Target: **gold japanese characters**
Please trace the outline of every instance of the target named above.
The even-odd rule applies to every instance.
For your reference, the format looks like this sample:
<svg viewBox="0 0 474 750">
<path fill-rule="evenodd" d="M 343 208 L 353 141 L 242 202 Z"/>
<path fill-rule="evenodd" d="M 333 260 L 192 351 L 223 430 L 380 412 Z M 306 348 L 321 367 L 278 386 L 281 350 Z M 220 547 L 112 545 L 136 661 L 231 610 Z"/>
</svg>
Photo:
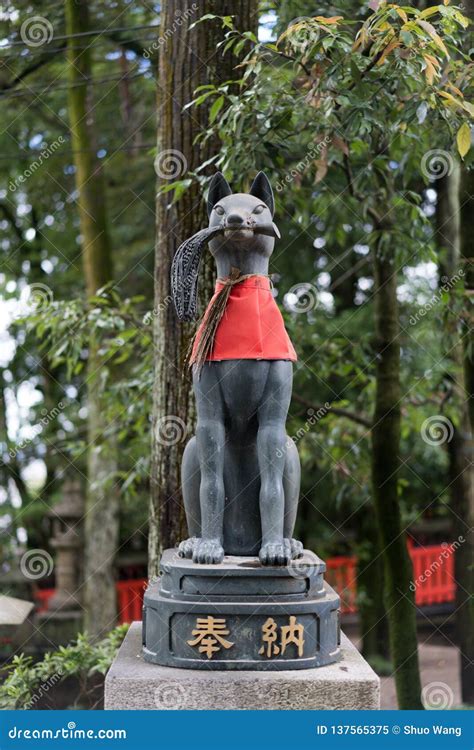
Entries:
<svg viewBox="0 0 474 750">
<path fill-rule="evenodd" d="M 294 644 L 298 657 L 302 657 L 304 649 L 304 625 L 297 622 L 296 616 L 291 615 L 288 620 L 288 624 L 279 626 L 272 617 L 267 618 L 261 629 L 261 644 L 258 654 L 270 658 L 284 656 L 287 648 Z M 222 649 L 231 649 L 235 644 L 224 637 L 232 635 L 227 626 L 225 618 L 216 618 L 212 616 L 197 618 L 195 627 L 192 631 L 193 638 L 186 641 L 189 646 L 197 648 L 199 652 L 206 655 L 209 660 Z"/>
<path fill-rule="evenodd" d="M 196 622 L 196 626 L 191 635 L 196 636 L 194 640 L 188 640 L 187 642 L 190 646 L 197 647 L 200 653 L 206 654 L 207 658 L 211 659 L 215 653 L 219 652 L 222 648 L 229 649 L 235 644 L 223 638 L 231 632 L 226 628 L 226 623 L 225 618 L 216 618 L 209 616 L 205 618 L 197 618 Z"/>
</svg>

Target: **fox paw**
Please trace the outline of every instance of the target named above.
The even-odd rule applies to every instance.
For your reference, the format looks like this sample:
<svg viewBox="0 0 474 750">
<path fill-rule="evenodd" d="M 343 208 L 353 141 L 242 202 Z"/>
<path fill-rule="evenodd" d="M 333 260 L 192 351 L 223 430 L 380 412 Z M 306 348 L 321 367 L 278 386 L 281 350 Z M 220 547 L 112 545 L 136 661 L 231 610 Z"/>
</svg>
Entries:
<svg viewBox="0 0 474 750">
<path fill-rule="evenodd" d="M 259 557 L 261 564 L 267 566 L 274 565 L 282 566 L 290 564 L 292 554 L 289 540 L 284 539 L 280 542 L 272 543 L 271 542 L 263 544 L 259 553 Z"/>
<path fill-rule="evenodd" d="M 193 553 L 196 546 L 199 541 L 199 537 L 191 537 L 179 543 L 178 549 L 178 553 L 179 557 L 191 559 L 193 557 Z"/>
<path fill-rule="evenodd" d="M 304 548 L 301 542 L 293 538 L 289 540 L 290 544 L 291 552 L 291 559 L 297 559 L 303 555 Z"/>
<path fill-rule="evenodd" d="M 210 540 L 198 539 L 192 554 L 193 563 L 206 564 L 218 564 L 222 563 L 224 556 L 224 549 L 218 540 Z"/>
</svg>

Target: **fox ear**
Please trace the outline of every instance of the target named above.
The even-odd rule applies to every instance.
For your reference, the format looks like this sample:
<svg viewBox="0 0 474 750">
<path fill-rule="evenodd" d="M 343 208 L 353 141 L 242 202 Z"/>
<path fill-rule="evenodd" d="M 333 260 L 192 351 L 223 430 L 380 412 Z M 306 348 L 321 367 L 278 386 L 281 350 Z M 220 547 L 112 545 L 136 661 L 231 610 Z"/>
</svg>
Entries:
<svg viewBox="0 0 474 750">
<path fill-rule="evenodd" d="M 227 181 L 221 172 L 217 172 L 211 180 L 209 188 L 207 203 L 208 215 L 210 215 L 215 204 L 222 198 L 232 194 L 232 191 Z"/>
<path fill-rule="evenodd" d="M 272 215 L 274 214 L 274 200 L 272 188 L 268 179 L 264 172 L 260 171 L 256 176 L 249 191 L 250 194 L 262 200 L 268 207 Z"/>
</svg>

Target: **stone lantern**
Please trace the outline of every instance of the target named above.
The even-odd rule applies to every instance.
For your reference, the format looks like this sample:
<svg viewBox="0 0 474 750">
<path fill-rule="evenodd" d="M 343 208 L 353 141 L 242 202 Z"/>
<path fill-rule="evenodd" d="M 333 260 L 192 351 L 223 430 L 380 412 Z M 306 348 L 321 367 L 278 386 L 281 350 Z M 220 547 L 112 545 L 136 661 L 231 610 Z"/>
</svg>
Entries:
<svg viewBox="0 0 474 750">
<path fill-rule="evenodd" d="M 81 598 L 79 590 L 82 566 L 82 559 L 84 502 L 80 483 L 75 480 L 66 480 L 63 486 L 63 496 L 59 503 L 54 506 L 48 514 L 52 521 L 52 534 L 51 545 L 56 551 L 55 567 L 56 591 L 53 597 L 49 600 L 48 611 L 66 610 L 68 611 L 81 609 Z"/>
</svg>

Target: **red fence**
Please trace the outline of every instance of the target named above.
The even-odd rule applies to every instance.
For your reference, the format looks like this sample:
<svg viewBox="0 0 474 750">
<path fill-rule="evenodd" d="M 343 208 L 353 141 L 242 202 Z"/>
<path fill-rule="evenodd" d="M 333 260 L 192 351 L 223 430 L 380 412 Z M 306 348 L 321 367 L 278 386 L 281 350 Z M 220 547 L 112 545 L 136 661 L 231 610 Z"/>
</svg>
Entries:
<svg viewBox="0 0 474 750">
<path fill-rule="evenodd" d="M 341 613 L 355 613 L 357 610 L 357 595 L 356 578 L 357 558 L 354 556 L 340 556 L 331 558 L 326 561 L 327 570 L 325 575 L 325 579 L 337 592 L 341 598 Z"/>
<path fill-rule="evenodd" d="M 418 606 L 423 606 L 451 602 L 455 600 L 456 586 L 454 575 L 454 546 L 449 544 L 433 545 L 425 547 L 415 547 L 410 541 L 408 547 L 413 566 L 413 580 L 412 584 L 415 594 L 415 601 Z M 341 612 L 344 614 L 357 612 L 357 590 L 356 579 L 357 559 L 354 555 L 329 558 L 326 562 L 327 568 L 326 578 L 341 596 Z M 143 595 L 147 584 L 146 579 L 122 580 L 116 583 L 119 618 L 120 623 L 142 620 Z M 35 595 L 39 611 L 46 609 L 48 600 L 54 593 L 54 589 L 38 589 Z"/>
<path fill-rule="evenodd" d="M 424 547 L 415 547 L 412 542 L 408 542 L 408 548 L 413 566 L 412 588 L 415 594 L 415 602 L 417 606 L 424 606 L 455 601 L 456 585 L 454 574 L 454 546 L 449 544 L 432 545 Z M 357 592 L 356 577 L 357 559 L 354 555 L 349 557 L 335 557 L 327 560 L 327 571 L 326 578 L 339 594 L 341 598 L 341 611 L 344 614 L 357 612 Z"/>
<path fill-rule="evenodd" d="M 148 583 L 146 579 L 141 579 L 137 580 L 133 580 L 117 581 L 116 586 L 117 590 L 119 621 L 121 623 L 137 621 L 142 619 L 143 596 Z"/>
<path fill-rule="evenodd" d="M 454 601 L 456 593 L 456 587 L 454 566 L 455 558 L 455 548 L 453 544 L 444 544 L 425 547 L 415 547 L 409 543 L 409 551 L 413 565 L 413 583 L 415 587 L 415 600 L 417 605 L 422 606 Z"/>
</svg>

